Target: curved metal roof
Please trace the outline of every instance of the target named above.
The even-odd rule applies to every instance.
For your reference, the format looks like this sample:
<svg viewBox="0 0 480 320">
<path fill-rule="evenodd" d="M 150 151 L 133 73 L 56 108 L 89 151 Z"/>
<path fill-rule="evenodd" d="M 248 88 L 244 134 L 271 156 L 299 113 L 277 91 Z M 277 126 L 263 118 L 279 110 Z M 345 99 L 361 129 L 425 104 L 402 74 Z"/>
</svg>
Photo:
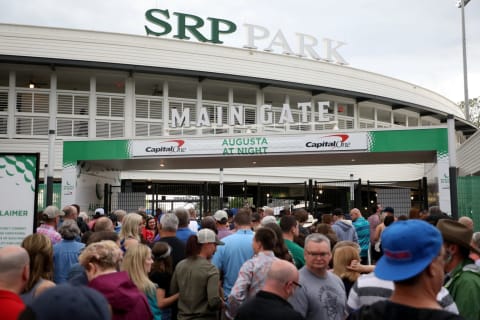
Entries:
<svg viewBox="0 0 480 320">
<path fill-rule="evenodd" d="M 466 121 L 463 113 L 454 102 L 432 91 L 401 80 L 345 66 L 304 58 L 254 50 L 181 40 L 102 32 L 45 27 L 0 24 L 0 61 L 7 62 L 48 64 L 64 66 L 76 66 L 88 68 L 102 68 L 135 72 L 158 73 L 252 83 L 257 84 L 262 87 L 271 86 L 305 90 L 311 91 L 312 95 L 323 93 L 353 98 L 358 102 L 371 101 L 389 105 L 394 109 L 409 109 L 417 112 L 422 116 L 430 115 L 444 121 L 449 113 L 455 116 L 457 129 L 468 135 L 476 131 L 475 127 Z"/>
</svg>

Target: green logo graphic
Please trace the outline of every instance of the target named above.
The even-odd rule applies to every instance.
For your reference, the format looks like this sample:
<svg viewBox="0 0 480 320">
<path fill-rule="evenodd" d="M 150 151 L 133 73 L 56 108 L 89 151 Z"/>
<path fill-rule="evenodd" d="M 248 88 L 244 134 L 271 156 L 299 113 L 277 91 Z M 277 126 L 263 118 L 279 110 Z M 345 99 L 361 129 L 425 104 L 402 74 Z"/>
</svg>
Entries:
<svg viewBox="0 0 480 320">
<path fill-rule="evenodd" d="M 16 179 L 16 184 L 20 185 L 21 183 L 30 184 L 30 188 L 34 193 L 35 189 L 35 177 L 36 165 L 35 160 L 31 157 L 23 155 L 24 156 L 16 156 L 10 155 L 8 156 L 0 156 L 0 178 L 12 177 Z"/>
</svg>

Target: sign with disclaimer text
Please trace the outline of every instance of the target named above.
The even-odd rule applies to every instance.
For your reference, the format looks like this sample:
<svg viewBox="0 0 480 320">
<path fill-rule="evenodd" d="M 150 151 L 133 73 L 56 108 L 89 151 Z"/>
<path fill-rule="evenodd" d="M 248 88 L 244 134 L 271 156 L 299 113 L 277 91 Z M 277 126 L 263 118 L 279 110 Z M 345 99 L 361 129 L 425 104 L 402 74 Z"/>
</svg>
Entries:
<svg viewBox="0 0 480 320">
<path fill-rule="evenodd" d="M 37 208 L 38 176 L 39 154 L 0 154 L 0 247 L 11 245 L 19 245 L 26 236 L 32 234 L 34 230 L 35 216 Z"/>
</svg>

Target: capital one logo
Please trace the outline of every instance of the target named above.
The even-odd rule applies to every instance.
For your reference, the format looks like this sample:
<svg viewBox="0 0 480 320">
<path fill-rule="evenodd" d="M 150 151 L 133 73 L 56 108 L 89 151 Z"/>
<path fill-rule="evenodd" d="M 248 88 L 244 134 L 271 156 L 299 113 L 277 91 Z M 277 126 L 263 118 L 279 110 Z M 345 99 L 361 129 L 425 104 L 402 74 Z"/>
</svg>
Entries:
<svg viewBox="0 0 480 320">
<path fill-rule="evenodd" d="M 186 141 L 179 139 L 172 139 L 174 140 L 161 141 L 157 144 L 155 145 L 148 146 L 145 148 L 145 152 L 157 154 L 158 153 L 179 153 L 184 152 L 188 149 L 184 146 L 185 142 Z"/>
<path fill-rule="evenodd" d="M 318 141 L 310 141 L 306 142 L 305 146 L 308 148 L 325 149 L 348 148 L 351 146 L 351 142 L 348 141 L 350 135 L 346 134 L 331 134 L 333 135 L 329 135 L 321 137 L 320 137 Z"/>
</svg>

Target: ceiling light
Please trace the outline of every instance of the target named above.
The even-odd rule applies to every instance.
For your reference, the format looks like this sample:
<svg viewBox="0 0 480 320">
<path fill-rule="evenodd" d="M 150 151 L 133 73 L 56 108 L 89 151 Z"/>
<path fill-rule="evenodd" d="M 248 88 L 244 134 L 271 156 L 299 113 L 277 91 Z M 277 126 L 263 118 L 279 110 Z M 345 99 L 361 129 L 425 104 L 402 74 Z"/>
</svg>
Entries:
<svg viewBox="0 0 480 320">
<path fill-rule="evenodd" d="M 29 83 L 29 87 L 30 89 L 34 89 L 35 87 L 35 82 L 34 84 L 31 80 Z"/>
</svg>

